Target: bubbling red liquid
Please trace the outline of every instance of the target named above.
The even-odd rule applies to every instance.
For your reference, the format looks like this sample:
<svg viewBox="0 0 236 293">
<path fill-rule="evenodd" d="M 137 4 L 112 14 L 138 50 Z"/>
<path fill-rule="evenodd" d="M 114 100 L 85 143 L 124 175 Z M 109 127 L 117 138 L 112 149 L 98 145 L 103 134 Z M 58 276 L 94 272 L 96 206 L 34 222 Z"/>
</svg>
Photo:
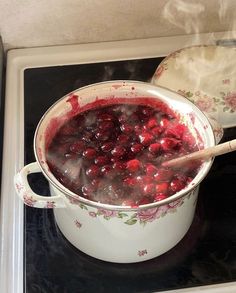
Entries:
<svg viewBox="0 0 236 293">
<path fill-rule="evenodd" d="M 78 195 L 92 201 L 116 205 L 128 205 L 134 207 L 163 200 L 186 187 L 196 175 L 200 166 L 200 162 L 192 163 L 178 169 L 164 168 L 162 162 L 171 158 L 198 150 L 197 142 L 185 125 L 180 122 L 176 115 L 165 107 L 157 107 L 141 104 L 120 104 L 105 105 L 84 111 L 69 119 L 58 131 L 48 147 L 46 155 L 48 164 L 51 171 L 60 183 Z"/>
</svg>

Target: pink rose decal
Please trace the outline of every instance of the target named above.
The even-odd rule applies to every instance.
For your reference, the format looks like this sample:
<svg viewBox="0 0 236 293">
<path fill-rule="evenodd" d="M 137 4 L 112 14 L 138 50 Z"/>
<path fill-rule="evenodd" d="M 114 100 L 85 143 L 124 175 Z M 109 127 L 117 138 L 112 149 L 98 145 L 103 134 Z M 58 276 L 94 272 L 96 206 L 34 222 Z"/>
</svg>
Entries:
<svg viewBox="0 0 236 293">
<path fill-rule="evenodd" d="M 174 201 L 170 203 L 169 202 L 169 207 L 172 208 L 176 208 L 182 205 L 184 201 L 182 200 L 184 199 L 180 199 L 175 201 Z"/>
<path fill-rule="evenodd" d="M 89 216 L 94 217 L 94 218 L 98 216 L 97 215 L 95 212 L 90 211 L 89 214 Z"/>
<path fill-rule="evenodd" d="M 33 197 L 32 196 L 28 196 L 26 193 L 23 197 L 24 201 L 25 204 L 29 206 L 33 207 L 37 201 L 33 199 Z"/>
<path fill-rule="evenodd" d="M 55 206 L 55 202 L 49 201 L 47 201 L 45 207 L 46 208 L 54 208 Z"/>
<path fill-rule="evenodd" d="M 118 213 L 119 212 L 111 210 L 99 209 L 99 214 L 103 215 L 105 218 L 117 217 Z"/>
<path fill-rule="evenodd" d="M 139 249 L 138 254 L 140 257 L 145 255 L 146 253 L 147 255 L 147 251 L 145 248 L 144 250 L 140 250 Z"/>
<path fill-rule="evenodd" d="M 230 79 L 226 79 L 222 80 L 222 83 L 225 84 L 230 84 Z"/>
<path fill-rule="evenodd" d="M 24 188 L 23 185 L 20 183 L 16 183 L 15 186 L 19 194 Z"/>
<path fill-rule="evenodd" d="M 215 105 L 213 98 L 210 97 L 206 95 L 205 95 L 202 97 L 198 98 L 198 99 L 195 103 L 197 107 L 199 107 L 200 110 L 207 112 L 213 111 L 214 109 L 214 103 Z"/>
<path fill-rule="evenodd" d="M 231 112 L 232 112 L 236 111 L 236 92 L 230 92 L 228 93 L 224 96 L 224 98 L 225 106 L 229 108 Z"/>
<path fill-rule="evenodd" d="M 142 222 L 151 222 L 160 217 L 161 215 L 166 213 L 168 209 L 168 206 L 166 205 L 155 208 L 153 208 L 139 211 L 137 214 L 137 218 Z"/>
</svg>

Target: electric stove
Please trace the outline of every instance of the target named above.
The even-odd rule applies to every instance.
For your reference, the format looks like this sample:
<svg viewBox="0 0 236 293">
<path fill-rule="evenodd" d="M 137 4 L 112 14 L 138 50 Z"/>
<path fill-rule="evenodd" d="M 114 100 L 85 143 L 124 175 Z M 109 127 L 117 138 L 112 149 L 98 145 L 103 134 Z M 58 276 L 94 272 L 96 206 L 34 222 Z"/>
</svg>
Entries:
<svg viewBox="0 0 236 293">
<path fill-rule="evenodd" d="M 134 264 L 117 264 L 100 261 L 84 254 L 71 245 L 63 236 L 58 228 L 51 210 L 26 207 L 16 195 L 13 184 L 13 177 L 21 167 L 35 160 L 33 150 L 33 137 L 37 124 L 44 113 L 53 103 L 66 94 L 82 86 L 101 81 L 123 79 L 139 80 L 149 82 L 157 66 L 166 55 L 180 48 L 194 44 L 217 44 L 222 41 L 223 33 L 199 35 L 197 39 L 190 35 L 186 36 L 88 44 L 10 50 L 7 55 L 4 134 L 1 199 L 0 230 L 1 236 L 0 265 L 0 293 L 37 293 L 118 292 L 126 293 L 140 292 L 236 292 L 236 199 L 235 195 L 236 185 L 236 154 L 232 153 L 216 158 L 207 178 L 201 183 L 197 211 L 190 229 L 181 242 L 164 255 L 148 261 Z M 29 176 L 30 185 L 38 193 L 45 196 L 49 193 L 47 181 L 41 173 Z M 236 137 L 236 128 L 225 129 L 223 142 Z"/>
</svg>

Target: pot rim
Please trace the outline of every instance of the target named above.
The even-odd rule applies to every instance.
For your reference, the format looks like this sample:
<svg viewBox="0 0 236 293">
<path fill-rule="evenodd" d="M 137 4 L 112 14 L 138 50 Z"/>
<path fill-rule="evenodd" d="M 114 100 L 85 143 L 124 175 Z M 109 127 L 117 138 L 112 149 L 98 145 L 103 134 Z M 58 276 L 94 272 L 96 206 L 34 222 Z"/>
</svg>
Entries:
<svg viewBox="0 0 236 293">
<path fill-rule="evenodd" d="M 79 91 L 91 88 L 105 84 L 114 84 L 137 85 L 144 85 L 154 89 L 158 92 L 158 89 L 176 96 L 190 104 L 193 109 L 194 113 L 198 112 L 202 116 L 210 130 L 214 144 L 216 144 L 215 138 L 212 127 L 207 116 L 193 103 L 179 94 L 171 90 L 164 87 L 160 86 L 153 85 L 147 82 L 131 80 L 110 80 L 91 84 L 78 88 L 66 94 L 60 98 L 48 108 L 39 121 L 35 131 L 33 144 L 34 154 L 41 171 L 46 178 L 49 182 L 51 184 L 68 198 L 85 205 L 92 207 L 106 210 L 121 211 L 136 211 L 140 210 L 156 208 L 170 203 L 178 200 L 192 192 L 202 181 L 205 177 L 209 171 L 215 158 L 211 158 L 210 160 L 203 163 L 201 168 L 198 173 L 194 178 L 193 181 L 198 175 L 201 171 L 201 175 L 197 182 L 191 184 L 192 182 L 185 188 L 181 190 L 173 195 L 165 199 L 160 201 L 142 205 L 135 207 L 118 205 L 114 205 L 108 204 L 92 201 L 78 195 L 67 188 L 59 182 L 53 174 L 52 172 L 50 177 L 44 165 L 48 166 L 46 162 L 42 163 L 39 157 L 37 150 L 37 139 L 39 130 L 42 123 L 44 119 L 53 108 L 59 103 L 71 95 L 76 93 Z"/>
</svg>

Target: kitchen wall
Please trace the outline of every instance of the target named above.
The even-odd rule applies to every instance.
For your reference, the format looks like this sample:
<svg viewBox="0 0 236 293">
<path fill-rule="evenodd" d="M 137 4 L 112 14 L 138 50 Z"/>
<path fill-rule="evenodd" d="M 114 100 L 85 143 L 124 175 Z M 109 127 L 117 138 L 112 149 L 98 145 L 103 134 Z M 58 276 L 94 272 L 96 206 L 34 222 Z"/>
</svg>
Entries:
<svg viewBox="0 0 236 293">
<path fill-rule="evenodd" d="M 11 48 L 41 46 L 80 43 L 153 37 L 198 33 L 199 32 L 210 32 L 234 30 L 235 25 L 232 21 L 236 18 L 236 0 L 200 0 L 198 1 L 190 0 L 80 0 L 0 0 L 0 33 L 6 50 Z"/>
</svg>

